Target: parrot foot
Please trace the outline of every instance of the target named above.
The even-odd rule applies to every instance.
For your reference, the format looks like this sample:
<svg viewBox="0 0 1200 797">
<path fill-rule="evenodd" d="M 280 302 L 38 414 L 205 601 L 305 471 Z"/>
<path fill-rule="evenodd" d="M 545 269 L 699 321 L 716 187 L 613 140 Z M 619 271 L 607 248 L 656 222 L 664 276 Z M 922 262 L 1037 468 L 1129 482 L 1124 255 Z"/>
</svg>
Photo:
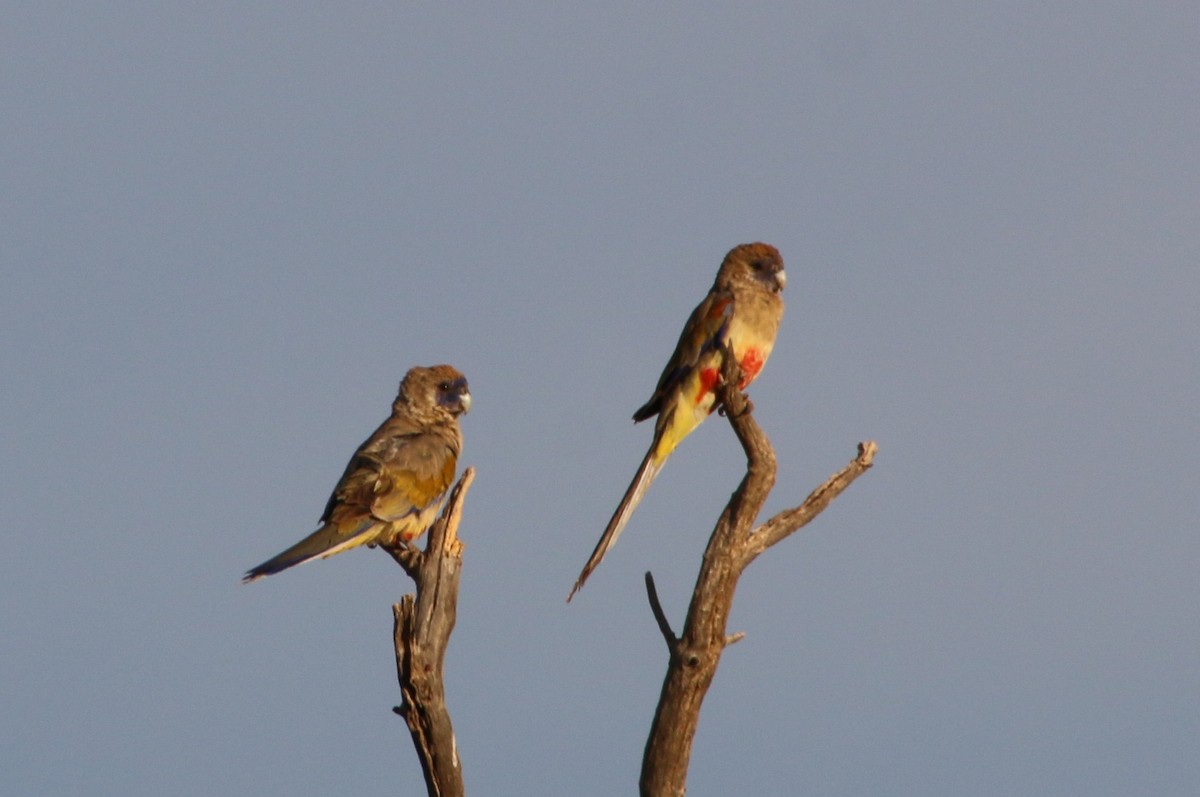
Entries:
<svg viewBox="0 0 1200 797">
<path fill-rule="evenodd" d="M 749 413 L 753 413 L 754 407 L 752 400 L 747 395 L 743 394 L 744 402 L 744 406 L 735 414 L 731 415 L 731 411 L 723 404 L 718 408 L 718 414 L 722 417 L 739 417 Z"/>
</svg>

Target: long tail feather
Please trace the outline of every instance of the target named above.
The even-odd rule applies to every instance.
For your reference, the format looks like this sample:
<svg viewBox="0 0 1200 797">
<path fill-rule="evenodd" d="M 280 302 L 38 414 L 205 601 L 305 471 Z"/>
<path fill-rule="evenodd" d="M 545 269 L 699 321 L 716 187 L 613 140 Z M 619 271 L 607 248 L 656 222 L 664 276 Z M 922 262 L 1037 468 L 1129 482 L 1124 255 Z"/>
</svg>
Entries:
<svg viewBox="0 0 1200 797">
<path fill-rule="evenodd" d="M 646 490 L 660 471 L 665 461 L 665 457 L 656 462 L 654 458 L 655 446 L 652 446 L 643 461 L 590 557 L 580 574 L 567 599 L 568 603 L 613 546 L 641 500 Z"/>
<path fill-rule="evenodd" d="M 317 559 L 324 558 L 369 542 L 378 530 L 378 522 L 370 522 L 362 526 L 349 536 L 333 524 L 326 524 L 302 540 L 281 553 L 246 572 L 242 580 L 243 584 L 251 583 L 265 576 L 275 574 L 292 567 Z"/>
</svg>

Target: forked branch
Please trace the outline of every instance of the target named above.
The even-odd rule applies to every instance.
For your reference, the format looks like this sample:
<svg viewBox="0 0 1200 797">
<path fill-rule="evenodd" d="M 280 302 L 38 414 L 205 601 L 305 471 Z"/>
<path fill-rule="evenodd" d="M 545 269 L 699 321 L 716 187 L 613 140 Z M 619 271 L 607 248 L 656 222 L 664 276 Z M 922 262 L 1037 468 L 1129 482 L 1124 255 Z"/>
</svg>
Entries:
<svg viewBox="0 0 1200 797">
<path fill-rule="evenodd" d="M 772 445 L 752 416 L 750 400 L 735 387 L 740 382 L 735 358 L 727 355 L 718 394 L 723 410 L 747 455 L 747 472 L 719 519 L 706 548 L 683 628 L 677 639 L 672 633 L 653 588 L 653 578 L 647 573 L 647 587 L 656 620 L 671 652 L 668 667 L 645 750 L 639 787 L 642 797 L 684 797 L 692 744 L 702 704 L 724 649 L 743 637 L 725 632 L 737 582 L 746 566 L 762 552 L 807 524 L 871 465 L 877 446 L 872 442 L 860 443 L 857 458 L 810 494 L 800 506 L 781 512 L 758 528 L 752 527 L 776 480 L 776 459 Z"/>
</svg>

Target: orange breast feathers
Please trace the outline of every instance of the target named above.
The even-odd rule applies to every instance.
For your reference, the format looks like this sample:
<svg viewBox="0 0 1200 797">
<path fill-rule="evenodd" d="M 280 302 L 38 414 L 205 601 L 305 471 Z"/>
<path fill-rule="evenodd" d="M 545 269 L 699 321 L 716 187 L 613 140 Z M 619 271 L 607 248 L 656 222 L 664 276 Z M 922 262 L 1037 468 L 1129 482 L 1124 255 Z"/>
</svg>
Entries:
<svg viewBox="0 0 1200 797">
<path fill-rule="evenodd" d="M 741 356 L 740 365 L 743 375 L 742 379 L 739 385 L 739 389 L 744 389 L 757 377 L 765 363 L 769 352 L 765 353 L 758 348 L 750 347 L 745 350 Z"/>
<path fill-rule="evenodd" d="M 739 363 L 743 375 L 738 388 L 744 390 L 757 376 L 761 371 L 769 354 L 769 350 L 765 351 L 755 347 L 748 347 L 741 355 Z M 712 396 L 720 379 L 718 366 L 701 368 L 699 375 L 699 385 L 700 389 L 695 396 L 694 403 L 698 405 L 707 398 Z"/>
</svg>

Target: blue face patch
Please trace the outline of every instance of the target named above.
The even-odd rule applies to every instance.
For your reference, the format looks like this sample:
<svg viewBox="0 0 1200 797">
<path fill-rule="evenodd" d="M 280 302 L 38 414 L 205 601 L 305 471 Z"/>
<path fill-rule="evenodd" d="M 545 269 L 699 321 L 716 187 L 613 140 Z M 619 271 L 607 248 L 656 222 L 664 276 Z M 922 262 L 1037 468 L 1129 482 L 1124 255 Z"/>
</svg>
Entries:
<svg viewBox="0 0 1200 797">
<path fill-rule="evenodd" d="M 437 390 L 437 401 L 439 405 L 452 410 L 460 410 L 465 413 L 470 407 L 470 396 L 468 386 L 464 377 L 453 381 L 439 384 Z"/>
</svg>

